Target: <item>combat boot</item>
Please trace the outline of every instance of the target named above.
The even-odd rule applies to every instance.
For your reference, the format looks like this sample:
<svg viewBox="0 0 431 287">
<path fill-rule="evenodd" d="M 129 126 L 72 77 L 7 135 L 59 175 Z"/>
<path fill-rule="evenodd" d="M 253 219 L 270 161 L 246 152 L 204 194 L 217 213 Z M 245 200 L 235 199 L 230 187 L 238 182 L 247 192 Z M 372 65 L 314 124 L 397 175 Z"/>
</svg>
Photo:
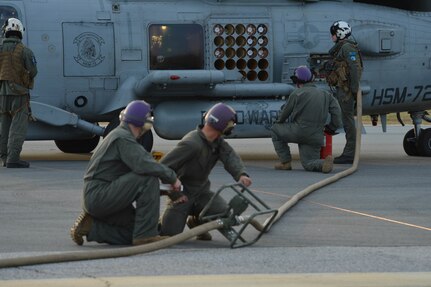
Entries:
<svg viewBox="0 0 431 287">
<path fill-rule="evenodd" d="M 9 168 L 29 168 L 30 164 L 29 162 L 21 160 L 20 160 L 16 162 L 10 162 L 6 163 L 6 167 Z"/>
<path fill-rule="evenodd" d="M 70 234 L 73 241 L 78 245 L 83 245 L 84 241 L 83 237 L 88 235 L 91 229 L 93 223 L 93 219 L 88 213 L 84 212 L 82 212 L 78 217 L 73 225 L 70 230 Z"/>
<path fill-rule="evenodd" d="M 191 229 L 196 227 L 199 225 L 200 225 L 198 218 L 195 216 L 189 216 L 187 220 L 187 226 Z M 212 237 L 210 233 L 208 232 L 206 232 L 202 234 L 196 236 L 196 240 L 209 241 L 213 240 L 212 239 Z"/>
<path fill-rule="evenodd" d="M 139 238 L 133 239 L 133 244 L 134 246 L 138 245 L 142 245 L 151 243 L 159 241 L 171 237 L 169 236 L 162 236 L 158 235 L 156 236 L 151 237 Z"/>
<path fill-rule="evenodd" d="M 333 157 L 331 156 L 327 156 L 324 160 L 322 166 L 322 172 L 324 173 L 328 173 L 332 171 L 333 167 Z"/>
<path fill-rule="evenodd" d="M 279 162 L 274 165 L 274 169 L 279 170 L 292 170 L 291 162 L 287 162 L 285 163 Z"/>
<path fill-rule="evenodd" d="M 335 158 L 334 161 L 335 164 L 353 164 L 354 158 L 352 156 L 348 156 L 342 155 L 340 156 Z"/>
</svg>

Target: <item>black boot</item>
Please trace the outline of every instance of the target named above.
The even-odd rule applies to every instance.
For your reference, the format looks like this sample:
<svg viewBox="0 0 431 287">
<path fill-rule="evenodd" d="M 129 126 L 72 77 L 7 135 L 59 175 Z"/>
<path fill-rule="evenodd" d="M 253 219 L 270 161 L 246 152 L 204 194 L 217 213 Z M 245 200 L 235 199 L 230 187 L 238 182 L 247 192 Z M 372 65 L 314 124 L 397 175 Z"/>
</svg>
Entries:
<svg viewBox="0 0 431 287">
<path fill-rule="evenodd" d="M 21 160 L 20 160 L 16 162 L 10 162 L 6 163 L 6 167 L 9 168 L 29 168 L 30 165 L 29 162 Z"/>
<path fill-rule="evenodd" d="M 353 164 L 353 162 L 354 158 L 350 156 L 341 155 L 341 156 L 335 158 L 333 162 L 335 164 Z"/>
<path fill-rule="evenodd" d="M 196 216 L 189 216 L 187 220 L 187 224 L 190 229 L 191 229 L 201 224 Z M 212 237 L 210 233 L 208 232 L 204 232 L 206 233 L 201 234 L 196 237 L 197 240 L 208 241 L 212 240 Z"/>
</svg>

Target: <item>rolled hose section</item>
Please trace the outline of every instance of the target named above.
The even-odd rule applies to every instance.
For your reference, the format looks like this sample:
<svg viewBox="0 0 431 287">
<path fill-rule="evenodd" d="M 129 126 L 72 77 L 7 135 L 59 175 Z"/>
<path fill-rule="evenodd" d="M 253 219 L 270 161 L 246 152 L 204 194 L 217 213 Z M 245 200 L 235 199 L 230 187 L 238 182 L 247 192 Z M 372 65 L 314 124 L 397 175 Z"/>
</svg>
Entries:
<svg viewBox="0 0 431 287">
<path fill-rule="evenodd" d="M 129 247 L 115 248 L 103 250 L 88 251 L 66 252 L 54 254 L 35 256 L 30 257 L 12 258 L 4 259 L 0 260 L 0 268 L 4 268 L 24 266 L 31 265 L 55 263 L 77 261 L 101 259 L 123 257 L 146 253 L 154 251 L 174 245 L 206 232 L 223 227 L 223 220 L 216 220 L 198 226 L 185 232 L 176 235 L 159 241 L 143 245 Z"/>
<path fill-rule="evenodd" d="M 270 224 L 266 230 L 267 233 L 274 223 L 278 221 L 284 214 L 300 200 L 308 195 L 313 192 L 319 189 L 337 181 L 340 179 L 352 174 L 356 171 L 358 166 L 360 155 L 361 142 L 362 120 L 362 93 L 360 89 L 356 95 L 357 99 L 357 117 L 356 121 L 357 125 L 356 132 L 356 139 L 354 160 L 351 167 L 332 176 L 309 186 L 299 192 L 292 197 L 278 209 L 278 212 L 271 224 L 269 218 L 264 222 L 263 226 Z"/>
</svg>

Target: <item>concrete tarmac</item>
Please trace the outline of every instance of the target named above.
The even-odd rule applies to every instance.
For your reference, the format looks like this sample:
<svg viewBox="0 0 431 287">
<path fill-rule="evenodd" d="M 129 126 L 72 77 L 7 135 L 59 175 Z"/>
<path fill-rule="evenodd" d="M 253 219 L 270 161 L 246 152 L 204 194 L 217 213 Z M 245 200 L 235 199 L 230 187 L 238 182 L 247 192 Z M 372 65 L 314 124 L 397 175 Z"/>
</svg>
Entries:
<svg viewBox="0 0 431 287">
<path fill-rule="evenodd" d="M 430 158 L 410 157 L 403 152 L 402 143 L 407 127 L 389 127 L 386 135 L 377 127 L 366 127 L 367 133 L 363 135 L 361 158 L 358 171 L 352 175 L 317 191 L 305 198 L 287 213 L 256 243 L 249 247 L 230 249 L 228 241 L 216 231 L 212 231 L 213 242 L 201 242 L 192 240 L 155 252 L 123 258 L 40 265 L 0 269 L 0 286 L 99 286 L 147 286 L 202 285 L 253 286 L 431 286 L 431 227 Z M 81 204 L 82 178 L 90 155 L 73 155 L 60 153 L 52 142 L 25 142 L 23 157 L 32 163 L 29 169 L 0 169 L 0 259 L 49 254 L 66 251 L 87 251 L 107 249 L 112 246 L 87 243 L 80 247 L 73 244 L 68 235 L 68 230 L 79 213 Z M 276 158 L 270 139 L 228 140 L 240 153 L 253 180 L 252 190 L 270 207 L 276 209 L 302 189 L 349 167 L 348 165 L 336 165 L 334 171 L 328 175 L 303 171 L 298 159 L 297 148 L 293 145 L 294 162 L 292 171 L 276 171 L 272 168 Z M 220 165 L 216 165 L 211 177 L 214 190 L 233 181 Z M 167 153 L 177 141 L 167 141 L 156 138 L 155 149 Z M 334 137 L 333 153 L 338 156 L 344 143 L 344 134 Z"/>
</svg>

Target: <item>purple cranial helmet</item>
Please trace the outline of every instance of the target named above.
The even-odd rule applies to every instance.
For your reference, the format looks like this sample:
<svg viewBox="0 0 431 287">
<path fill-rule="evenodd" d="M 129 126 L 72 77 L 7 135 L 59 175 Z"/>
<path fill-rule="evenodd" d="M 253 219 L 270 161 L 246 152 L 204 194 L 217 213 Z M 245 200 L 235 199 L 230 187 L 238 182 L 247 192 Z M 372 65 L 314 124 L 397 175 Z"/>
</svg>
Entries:
<svg viewBox="0 0 431 287">
<path fill-rule="evenodd" d="M 295 69 L 293 77 L 292 75 L 291 78 L 292 80 L 295 84 L 300 83 L 305 83 L 310 82 L 313 80 L 313 76 L 312 73 L 308 67 L 304 66 L 299 66 Z"/>
<path fill-rule="evenodd" d="M 151 105 L 146 102 L 142 100 L 136 100 L 129 103 L 125 109 L 120 113 L 120 120 L 124 122 L 129 123 L 137 127 L 141 127 L 150 122 L 152 123 L 153 120 L 151 116 Z"/>
<path fill-rule="evenodd" d="M 204 120 L 205 118 L 205 123 L 209 125 L 218 131 L 225 135 L 229 135 L 232 131 L 235 125 L 237 120 L 236 118 L 236 114 L 235 110 L 231 107 L 227 105 L 222 103 L 218 103 L 211 108 L 205 115 Z"/>
</svg>

